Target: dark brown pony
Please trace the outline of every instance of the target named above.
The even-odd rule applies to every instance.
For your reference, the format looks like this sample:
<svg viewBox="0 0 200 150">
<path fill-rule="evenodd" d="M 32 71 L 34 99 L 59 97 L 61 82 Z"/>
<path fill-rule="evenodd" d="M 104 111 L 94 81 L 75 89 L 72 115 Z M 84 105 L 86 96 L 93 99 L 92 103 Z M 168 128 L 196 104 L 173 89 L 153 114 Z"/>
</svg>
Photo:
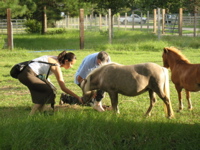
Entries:
<svg viewBox="0 0 200 150">
<path fill-rule="evenodd" d="M 190 97 L 190 92 L 195 92 L 200 91 L 200 64 L 191 64 L 189 60 L 177 49 L 173 47 L 165 47 L 163 53 L 162 57 L 163 59 L 163 63 L 164 67 L 169 68 L 170 68 L 171 72 L 171 79 L 174 84 L 178 94 L 179 106 L 179 111 L 183 109 L 182 97 L 181 95 L 182 89 L 185 89 L 186 93 L 186 98 L 188 102 L 188 109 L 191 110 L 192 110 L 192 105 Z"/>
</svg>

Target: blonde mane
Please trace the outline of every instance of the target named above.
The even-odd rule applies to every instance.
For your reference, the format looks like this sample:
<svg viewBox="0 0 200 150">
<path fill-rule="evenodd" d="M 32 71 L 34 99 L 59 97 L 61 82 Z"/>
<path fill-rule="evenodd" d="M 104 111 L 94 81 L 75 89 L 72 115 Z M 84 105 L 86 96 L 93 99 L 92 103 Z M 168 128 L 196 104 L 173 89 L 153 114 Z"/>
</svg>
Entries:
<svg viewBox="0 0 200 150">
<path fill-rule="evenodd" d="M 165 47 L 164 49 L 168 51 L 169 53 L 169 51 L 175 54 L 175 58 L 178 60 L 180 60 L 186 63 L 190 63 L 190 61 L 183 55 L 181 51 L 174 47 Z"/>
<path fill-rule="evenodd" d="M 122 65 L 114 62 L 110 62 L 110 63 L 105 64 L 97 68 L 96 68 L 89 73 L 86 78 L 87 79 L 90 75 L 95 73 L 96 72 L 100 69 L 101 69 L 102 66 L 110 65 L 114 64 L 113 65 L 117 64 L 118 65 Z"/>
</svg>

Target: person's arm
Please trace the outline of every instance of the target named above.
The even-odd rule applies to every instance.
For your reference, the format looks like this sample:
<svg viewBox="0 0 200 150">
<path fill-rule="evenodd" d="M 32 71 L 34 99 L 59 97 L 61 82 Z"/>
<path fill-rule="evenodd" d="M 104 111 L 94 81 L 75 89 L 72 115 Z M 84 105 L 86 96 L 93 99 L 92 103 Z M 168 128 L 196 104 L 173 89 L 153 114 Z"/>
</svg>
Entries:
<svg viewBox="0 0 200 150">
<path fill-rule="evenodd" d="M 80 83 L 84 80 L 83 79 L 81 76 L 77 76 L 77 79 L 80 84 L 82 84 Z"/>
<path fill-rule="evenodd" d="M 62 91 L 72 96 L 77 98 L 81 103 L 83 103 L 81 97 L 80 97 L 72 91 L 65 86 L 65 82 L 64 81 L 62 72 L 60 67 L 58 66 L 53 66 L 52 65 L 51 70 L 54 74 L 56 77 L 58 83 Z"/>
</svg>

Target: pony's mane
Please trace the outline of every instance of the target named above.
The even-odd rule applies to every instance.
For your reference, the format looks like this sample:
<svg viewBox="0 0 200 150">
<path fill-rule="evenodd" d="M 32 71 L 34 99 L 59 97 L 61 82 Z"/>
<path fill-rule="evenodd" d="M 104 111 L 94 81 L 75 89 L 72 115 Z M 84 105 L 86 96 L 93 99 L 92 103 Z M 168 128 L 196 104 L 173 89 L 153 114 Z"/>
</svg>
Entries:
<svg viewBox="0 0 200 150">
<path fill-rule="evenodd" d="M 110 62 L 110 63 L 105 64 L 97 68 L 96 68 L 89 73 L 86 78 L 90 76 L 90 74 L 92 74 L 100 69 L 101 69 L 101 67 L 109 65 L 113 65 L 111 64 L 115 65 L 113 64 L 122 65 L 114 62 Z"/>
<path fill-rule="evenodd" d="M 164 48 L 171 52 L 175 54 L 176 54 L 176 58 L 186 63 L 190 63 L 190 61 L 183 55 L 181 51 L 174 47 L 168 47 Z"/>
</svg>

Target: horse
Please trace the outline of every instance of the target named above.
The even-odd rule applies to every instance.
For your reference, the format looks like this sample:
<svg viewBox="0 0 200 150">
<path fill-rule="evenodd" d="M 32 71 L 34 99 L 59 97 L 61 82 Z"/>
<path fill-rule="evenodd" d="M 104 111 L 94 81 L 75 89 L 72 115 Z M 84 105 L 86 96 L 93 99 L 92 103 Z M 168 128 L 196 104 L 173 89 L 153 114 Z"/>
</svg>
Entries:
<svg viewBox="0 0 200 150">
<path fill-rule="evenodd" d="M 189 60 L 181 53 L 181 51 L 174 47 L 165 47 L 163 50 L 162 59 L 163 57 L 163 66 L 166 68 L 170 68 L 171 72 L 171 79 L 174 84 L 178 95 L 179 105 L 179 111 L 183 110 L 182 94 L 181 96 L 182 89 L 185 89 L 186 94 L 186 98 L 188 102 L 188 109 L 191 110 L 192 110 L 192 103 L 190 97 L 190 92 L 196 92 L 200 90 L 200 64 L 191 64 Z"/>
<path fill-rule="evenodd" d="M 153 63 L 145 63 L 133 65 L 124 65 L 116 63 L 109 63 L 93 70 L 81 83 L 81 88 L 83 92 L 83 96 L 84 102 L 89 101 L 93 94 L 95 90 L 100 89 L 108 93 L 111 101 L 112 109 L 117 113 L 119 113 L 118 104 L 118 93 L 127 96 L 136 96 L 148 91 L 150 100 L 150 105 L 145 115 L 150 117 L 151 111 L 156 101 L 156 94 L 163 100 L 165 108 L 166 117 L 171 118 L 174 116 L 171 104 L 170 97 L 169 82 L 168 69 L 162 67 L 157 64 Z"/>
</svg>

